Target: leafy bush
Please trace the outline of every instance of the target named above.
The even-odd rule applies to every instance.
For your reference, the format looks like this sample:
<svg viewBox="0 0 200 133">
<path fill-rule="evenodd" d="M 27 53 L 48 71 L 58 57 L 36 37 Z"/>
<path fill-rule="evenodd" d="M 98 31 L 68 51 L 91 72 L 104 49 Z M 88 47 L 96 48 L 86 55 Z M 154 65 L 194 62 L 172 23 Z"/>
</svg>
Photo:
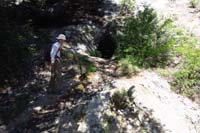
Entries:
<svg viewBox="0 0 200 133">
<path fill-rule="evenodd" d="M 200 84 L 200 49 L 198 49 L 194 46 L 197 44 L 197 40 L 194 38 L 184 34 L 179 34 L 179 39 L 178 37 L 177 41 L 179 44 L 175 49 L 176 55 L 181 55 L 184 60 L 182 64 L 180 69 L 174 74 L 174 81 L 172 82 L 173 88 L 175 91 L 185 96 L 191 97 L 199 90 L 197 89 Z"/>
<path fill-rule="evenodd" d="M 121 4 L 123 8 L 124 7 L 128 9 L 129 10 L 133 10 L 135 7 L 135 0 L 121 0 Z"/>
<path fill-rule="evenodd" d="M 90 65 L 89 70 L 87 71 L 92 72 L 96 72 L 97 70 L 96 66 L 94 65 Z"/>
<path fill-rule="evenodd" d="M 115 109 L 118 109 L 116 110 L 121 109 L 125 109 L 128 105 L 128 101 L 129 97 L 128 96 L 128 92 L 124 90 L 123 91 L 119 91 L 115 93 L 114 94 L 111 98 L 111 103 L 114 105 Z"/>
<path fill-rule="evenodd" d="M 119 58 L 132 58 L 137 65 L 142 66 L 148 67 L 152 66 L 165 65 L 168 59 L 169 59 L 169 55 L 171 44 L 172 39 L 170 35 L 168 34 L 167 30 L 171 23 L 171 20 L 167 20 L 162 23 L 160 23 L 156 13 L 155 14 L 154 10 L 146 6 L 145 6 L 144 11 L 140 11 L 134 16 L 126 18 L 123 28 L 121 29 L 121 33 L 118 37 L 117 35 L 118 41 L 118 47 L 116 51 L 116 56 Z"/>
</svg>

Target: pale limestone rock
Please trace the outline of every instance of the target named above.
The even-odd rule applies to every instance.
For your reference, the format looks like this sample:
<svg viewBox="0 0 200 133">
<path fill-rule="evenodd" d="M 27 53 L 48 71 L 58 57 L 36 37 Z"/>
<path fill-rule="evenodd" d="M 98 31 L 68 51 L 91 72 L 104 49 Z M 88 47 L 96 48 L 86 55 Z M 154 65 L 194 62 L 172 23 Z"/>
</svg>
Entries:
<svg viewBox="0 0 200 133">
<path fill-rule="evenodd" d="M 181 133 L 185 132 L 186 133 L 196 133 L 200 132 L 200 107 L 195 103 L 194 103 L 190 100 L 189 99 L 174 93 L 170 89 L 170 85 L 164 80 L 155 73 L 151 72 L 144 72 L 139 75 L 139 76 L 135 78 L 125 79 L 119 79 L 117 80 L 115 85 L 119 88 L 127 88 L 127 89 L 134 85 L 135 86 L 133 96 L 137 105 L 145 110 L 151 110 L 152 116 L 154 118 L 161 124 L 161 126 L 165 132 Z M 139 114 L 139 118 L 141 122 L 143 118 L 142 114 Z"/>
</svg>

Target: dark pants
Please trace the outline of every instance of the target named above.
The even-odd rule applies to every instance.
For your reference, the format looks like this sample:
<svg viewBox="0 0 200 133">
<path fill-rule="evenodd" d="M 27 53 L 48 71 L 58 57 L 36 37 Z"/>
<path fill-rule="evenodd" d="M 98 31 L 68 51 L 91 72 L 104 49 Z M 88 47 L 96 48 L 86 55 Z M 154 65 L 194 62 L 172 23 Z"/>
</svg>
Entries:
<svg viewBox="0 0 200 133">
<path fill-rule="evenodd" d="M 58 59 L 57 58 L 54 64 L 51 69 L 51 73 L 50 86 L 50 92 L 56 93 L 60 91 L 61 81 L 61 61 Z"/>
</svg>

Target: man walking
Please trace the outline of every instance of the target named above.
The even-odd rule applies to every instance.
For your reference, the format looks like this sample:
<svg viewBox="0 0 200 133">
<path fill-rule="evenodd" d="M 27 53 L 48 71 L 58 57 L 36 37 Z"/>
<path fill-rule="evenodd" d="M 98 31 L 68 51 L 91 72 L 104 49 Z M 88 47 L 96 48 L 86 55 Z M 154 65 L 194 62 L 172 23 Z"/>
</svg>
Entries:
<svg viewBox="0 0 200 133">
<path fill-rule="evenodd" d="M 52 45 L 51 52 L 50 51 L 51 63 L 51 72 L 50 87 L 50 92 L 59 92 L 59 88 L 61 79 L 61 52 L 62 47 L 66 39 L 65 35 L 64 34 L 60 34 L 57 38 L 58 41 Z"/>
</svg>

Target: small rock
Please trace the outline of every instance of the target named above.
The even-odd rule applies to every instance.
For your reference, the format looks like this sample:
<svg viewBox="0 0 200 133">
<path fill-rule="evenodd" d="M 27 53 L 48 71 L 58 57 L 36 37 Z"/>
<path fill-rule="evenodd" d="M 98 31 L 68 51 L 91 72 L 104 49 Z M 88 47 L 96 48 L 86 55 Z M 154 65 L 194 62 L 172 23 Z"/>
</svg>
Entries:
<svg viewBox="0 0 200 133">
<path fill-rule="evenodd" d="M 123 115 L 123 114 L 119 109 L 118 111 L 119 115 Z"/>
<path fill-rule="evenodd" d="M 37 112 L 38 112 L 42 110 L 42 107 L 39 106 L 32 109 Z"/>
<path fill-rule="evenodd" d="M 65 106 L 65 103 L 61 102 L 58 107 L 59 107 L 60 110 L 63 110 Z"/>
<path fill-rule="evenodd" d="M 129 124 L 127 127 L 128 130 L 130 130 L 134 128 Z"/>
<path fill-rule="evenodd" d="M 58 119 L 57 119 L 55 120 L 55 124 L 57 124 L 61 121 Z"/>
<path fill-rule="evenodd" d="M 141 111 L 138 115 L 138 118 L 141 122 L 143 119 L 144 115 Z"/>
<path fill-rule="evenodd" d="M 139 127 L 141 124 L 139 120 L 137 120 L 137 122 L 136 120 L 134 124 Z"/>
<path fill-rule="evenodd" d="M 79 125 L 77 131 L 80 132 L 86 132 L 88 128 L 86 123 L 85 122 L 81 122 L 77 124 Z"/>
<path fill-rule="evenodd" d="M 65 105 L 67 107 L 71 107 L 72 103 L 71 105 L 71 102 L 66 102 Z"/>
</svg>

